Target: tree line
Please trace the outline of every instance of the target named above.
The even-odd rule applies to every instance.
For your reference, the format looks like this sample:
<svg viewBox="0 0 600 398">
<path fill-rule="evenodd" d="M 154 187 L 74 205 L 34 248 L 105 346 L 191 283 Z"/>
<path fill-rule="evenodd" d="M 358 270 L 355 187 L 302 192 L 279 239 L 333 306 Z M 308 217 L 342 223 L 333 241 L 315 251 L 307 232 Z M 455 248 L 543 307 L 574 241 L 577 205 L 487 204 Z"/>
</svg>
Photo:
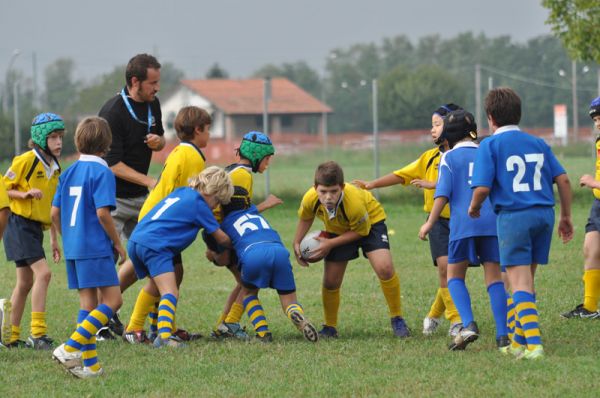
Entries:
<svg viewBox="0 0 600 398">
<path fill-rule="evenodd" d="M 379 43 L 360 43 L 344 48 L 333 49 L 326 58 L 324 70 L 318 70 L 303 61 L 263 66 L 247 77 L 286 77 L 334 109 L 334 114 L 329 117 L 329 133 L 353 131 L 371 131 L 372 125 L 372 80 L 377 79 L 378 94 L 379 126 L 381 130 L 429 129 L 431 112 L 443 103 L 454 102 L 475 112 L 475 65 L 481 65 L 481 96 L 484 96 L 490 83 L 494 86 L 508 85 L 515 89 L 523 99 L 523 114 L 522 125 L 532 127 L 549 127 L 553 125 L 553 105 L 561 102 L 571 107 L 571 61 L 560 40 L 552 36 L 541 36 L 522 43 L 515 42 L 508 36 L 493 37 L 467 32 L 448 39 L 435 35 L 426 36 L 413 43 L 405 34 L 384 39 Z M 97 113 L 103 103 L 124 85 L 124 65 L 118 66 L 104 74 L 88 81 L 75 81 L 76 60 L 61 57 L 45 68 L 43 92 L 38 96 L 34 89 L 32 79 L 19 70 L 11 69 L 7 77 L 7 89 L 1 91 L 8 105 L 7 111 L 0 113 L 0 159 L 10 158 L 14 152 L 13 113 L 13 85 L 19 81 L 19 95 L 20 123 L 23 142 L 27 141 L 30 120 L 39 111 L 51 111 L 64 115 L 69 131 L 73 131 L 78 119 L 83 116 Z M 587 64 L 579 63 L 577 85 L 580 120 L 587 121 L 587 104 L 598 95 L 598 65 L 593 61 Z M 184 73 L 174 64 L 164 61 L 161 73 L 161 96 L 163 100 L 175 90 Z M 230 74 L 216 62 L 201 78 L 227 78 Z M 65 140 L 65 153 L 74 151 L 71 140 Z"/>
</svg>

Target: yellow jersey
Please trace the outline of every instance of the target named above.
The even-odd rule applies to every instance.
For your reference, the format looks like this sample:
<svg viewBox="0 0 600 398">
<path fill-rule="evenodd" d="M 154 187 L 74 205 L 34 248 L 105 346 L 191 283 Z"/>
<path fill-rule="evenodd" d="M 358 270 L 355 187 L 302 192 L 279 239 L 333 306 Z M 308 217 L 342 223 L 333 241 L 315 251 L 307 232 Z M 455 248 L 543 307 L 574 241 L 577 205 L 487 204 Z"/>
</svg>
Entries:
<svg viewBox="0 0 600 398">
<path fill-rule="evenodd" d="M 371 225 L 386 219 L 386 215 L 382 206 L 369 191 L 357 187 L 346 182 L 336 208 L 332 211 L 328 211 L 326 207 L 320 203 L 315 188 L 310 188 L 304 195 L 298 211 L 299 218 L 303 220 L 309 220 L 316 217 L 322 220 L 325 226 L 325 231 L 340 235 L 348 231 L 353 231 L 362 236 L 366 236 L 370 233 Z"/>
<path fill-rule="evenodd" d="M 233 187 L 238 186 L 244 188 L 248 193 L 248 203 L 251 203 L 253 192 L 252 188 L 253 186 L 253 181 L 252 170 L 251 166 L 243 164 L 234 163 L 226 167 L 225 170 L 228 172 L 231 179 Z M 214 216 L 219 223 L 222 221 L 223 217 L 221 206 L 217 206 L 213 211 Z"/>
<path fill-rule="evenodd" d="M 4 176 L 3 181 L 7 191 L 14 190 L 22 192 L 26 192 L 32 189 L 39 189 L 42 193 L 42 199 L 10 199 L 10 206 L 12 213 L 16 214 L 28 219 L 40 222 L 46 230 L 51 224 L 51 219 L 50 212 L 53 199 L 57 187 L 61 169 L 55 158 L 49 164 L 38 149 L 33 149 L 25 153 L 15 157 L 10 167 Z"/>
<path fill-rule="evenodd" d="M 596 164 L 595 179 L 600 181 L 600 137 L 598 137 L 595 144 L 596 148 Z M 596 199 L 600 199 L 600 189 L 593 189 L 593 194 Z"/>
<path fill-rule="evenodd" d="M 423 153 L 419 158 L 408 165 L 392 173 L 404 179 L 403 185 L 408 185 L 413 179 L 424 179 L 424 180 L 437 182 L 438 176 L 441 153 L 438 147 L 437 147 Z M 423 189 L 424 201 L 424 211 L 430 213 L 432 209 L 434 200 L 435 189 Z M 440 216 L 446 218 L 450 218 L 450 209 L 448 203 L 444 207 Z"/>
<path fill-rule="evenodd" d="M 10 207 L 9 199 L 7 193 L 6 188 L 3 181 L 0 181 L 0 209 L 4 209 L 5 208 Z"/>
<path fill-rule="evenodd" d="M 158 203 L 176 189 L 184 186 L 188 186 L 190 179 L 200 173 L 205 167 L 205 157 L 201 150 L 193 144 L 189 142 L 181 142 L 178 146 L 174 148 L 167 158 L 163 169 L 156 185 L 149 194 L 140 211 L 138 218 L 138 222 Z"/>
</svg>

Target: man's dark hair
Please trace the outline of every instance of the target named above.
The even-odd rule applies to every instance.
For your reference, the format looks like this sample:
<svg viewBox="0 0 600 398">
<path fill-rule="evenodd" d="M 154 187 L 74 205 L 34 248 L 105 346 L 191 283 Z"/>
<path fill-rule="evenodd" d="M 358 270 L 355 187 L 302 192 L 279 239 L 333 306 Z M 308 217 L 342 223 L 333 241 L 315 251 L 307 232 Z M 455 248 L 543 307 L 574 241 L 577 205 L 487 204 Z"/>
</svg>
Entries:
<svg viewBox="0 0 600 398">
<path fill-rule="evenodd" d="M 132 78 L 135 77 L 141 82 L 147 80 L 147 69 L 160 69 L 161 65 L 153 55 L 143 53 L 145 54 L 139 54 L 130 59 L 127 65 L 126 70 L 126 83 L 128 87 L 132 87 Z"/>
<path fill-rule="evenodd" d="M 485 99 L 485 109 L 486 115 L 490 116 L 498 127 L 509 125 L 515 125 L 519 123 L 521 118 L 521 100 L 515 91 L 507 87 L 499 87 L 490 90 Z"/>
<path fill-rule="evenodd" d="M 320 185 L 327 186 L 344 185 L 344 176 L 343 171 L 340 165 L 333 161 L 328 161 L 319 165 L 316 170 L 315 175 L 314 182 L 315 186 Z"/>
</svg>

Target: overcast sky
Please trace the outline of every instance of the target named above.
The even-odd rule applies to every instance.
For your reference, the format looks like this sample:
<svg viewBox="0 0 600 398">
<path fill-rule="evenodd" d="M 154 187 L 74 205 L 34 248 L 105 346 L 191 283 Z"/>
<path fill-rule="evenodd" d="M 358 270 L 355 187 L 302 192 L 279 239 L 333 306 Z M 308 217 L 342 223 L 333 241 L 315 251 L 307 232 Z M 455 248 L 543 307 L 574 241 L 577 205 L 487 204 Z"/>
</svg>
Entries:
<svg viewBox="0 0 600 398">
<path fill-rule="evenodd" d="M 109 0 L 93 1 L 59 0 L 45 1 L 19 0 L 0 0 L 0 81 L 4 80 L 5 72 L 15 48 L 20 52 L 13 65 L 31 77 L 33 68 L 32 54 L 36 54 L 39 76 L 43 76 L 43 67 L 61 57 L 71 57 L 76 63 L 76 78 L 89 79 L 111 70 L 113 66 L 126 63 L 131 56 L 141 52 L 155 53 L 161 62 L 172 62 L 190 78 L 202 78 L 211 65 L 217 62 L 233 77 L 245 77 L 267 63 L 278 64 L 303 60 L 321 72 L 327 55 L 333 48 L 344 48 L 357 43 L 380 43 L 383 38 L 405 34 L 414 42 L 425 35 L 438 34 L 447 39 L 467 30 L 489 36 L 510 35 L 516 42 L 524 42 L 531 38 L 550 33 L 550 29 L 544 22 L 549 12 L 540 5 L 540 0 L 455 0 L 451 1 L 423 0 L 310 0 L 297 1 L 277 0 Z"/>
</svg>

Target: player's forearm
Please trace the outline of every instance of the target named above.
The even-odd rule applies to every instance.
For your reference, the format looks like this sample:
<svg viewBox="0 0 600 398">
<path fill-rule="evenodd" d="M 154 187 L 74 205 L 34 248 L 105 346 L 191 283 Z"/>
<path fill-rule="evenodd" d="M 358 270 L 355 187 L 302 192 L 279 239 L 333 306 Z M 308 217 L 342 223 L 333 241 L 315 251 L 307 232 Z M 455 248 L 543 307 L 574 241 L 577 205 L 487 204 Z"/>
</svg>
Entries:
<svg viewBox="0 0 600 398">
<path fill-rule="evenodd" d="M 123 162 L 119 162 L 114 165 L 110 167 L 116 177 L 134 183 L 138 185 L 145 186 L 149 188 L 153 188 L 156 182 L 153 178 L 146 175 L 138 172 L 124 163 Z"/>
<path fill-rule="evenodd" d="M 107 234 L 113 243 L 115 247 L 121 246 L 120 238 L 116 230 L 112 216 L 111 216 L 109 208 L 106 207 L 95 210 L 99 221 L 104 230 Z"/>
<path fill-rule="evenodd" d="M 399 184 L 404 184 L 404 179 L 401 177 L 393 173 L 391 173 L 371 181 L 370 181 L 365 184 L 365 189 L 370 190 L 372 189 L 386 187 Z"/>
<path fill-rule="evenodd" d="M 62 232 L 61 229 L 60 210 L 61 209 L 53 206 L 51 209 L 51 214 L 52 226 L 59 234 Z"/>
<path fill-rule="evenodd" d="M 428 219 L 428 221 L 432 223 L 432 224 L 438 221 L 439 217 L 442 212 L 444 207 L 448 201 L 448 198 L 442 196 L 434 199 L 434 203 Z"/>
<path fill-rule="evenodd" d="M 301 241 L 307 233 L 314 221 L 314 219 L 304 220 L 300 219 L 298 222 L 296 231 L 293 242 L 294 246 L 299 245 Z"/>
<path fill-rule="evenodd" d="M 363 237 L 363 236 L 354 231 L 346 231 L 346 232 L 334 238 L 329 239 L 328 242 L 331 246 L 332 248 L 344 245 L 355 241 Z"/>
<path fill-rule="evenodd" d="M 555 182 L 556 182 L 560 200 L 561 218 L 571 218 L 571 211 L 572 195 L 570 182 L 567 174 L 563 174 L 555 177 Z"/>
<path fill-rule="evenodd" d="M 491 190 L 487 187 L 476 187 L 473 191 L 472 199 L 470 205 L 471 208 L 480 209 L 483 203 L 488 196 Z"/>
<path fill-rule="evenodd" d="M 53 222 L 50 227 L 50 240 L 51 244 L 56 244 L 57 242 L 57 229 Z"/>
<path fill-rule="evenodd" d="M 232 244 L 231 240 L 227 234 L 223 231 L 221 229 L 217 229 L 216 231 L 212 233 L 212 235 L 215 239 L 218 244 L 224 247 L 228 248 L 232 248 Z"/>
</svg>

